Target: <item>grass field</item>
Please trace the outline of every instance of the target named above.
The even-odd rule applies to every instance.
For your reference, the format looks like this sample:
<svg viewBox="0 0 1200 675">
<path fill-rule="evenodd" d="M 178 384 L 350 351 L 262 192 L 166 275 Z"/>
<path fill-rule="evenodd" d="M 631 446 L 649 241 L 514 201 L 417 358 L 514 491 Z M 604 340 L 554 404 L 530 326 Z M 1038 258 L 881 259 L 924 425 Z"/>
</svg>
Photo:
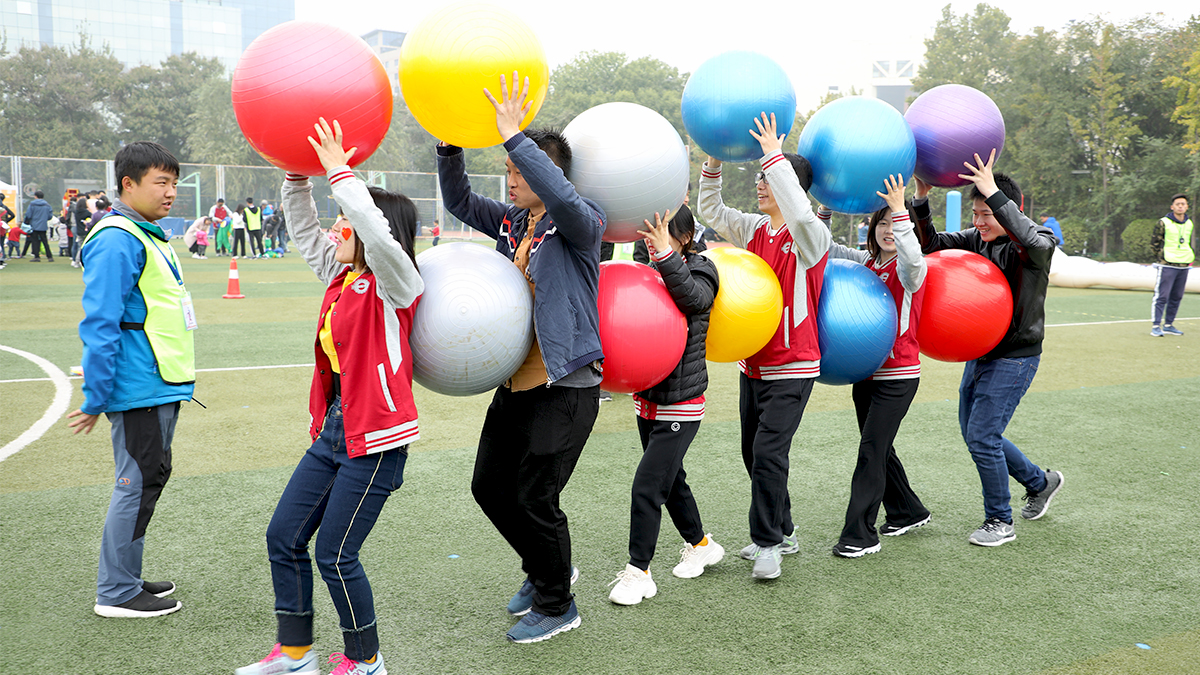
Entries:
<svg viewBox="0 0 1200 675">
<path fill-rule="evenodd" d="M 1051 288 L 1042 368 L 1007 432 L 1038 464 L 1062 470 L 1068 481 L 1046 518 L 1017 522 L 1017 541 L 992 550 L 969 546 L 965 537 L 983 521 L 979 479 L 957 430 L 957 385 L 962 366 L 926 360 L 920 390 L 896 443 L 911 480 L 934 516 L 930 526 L 885 542 L 881 553 L 852 561 L 831 556 L 843 519 L 858 440 L 849 388 L 817 385 L 793 445 L 790 487 L 802 550 L 784 559 L 781 579 L 755 583 L 735 551 L 747 543 L 749 484 L 738 451 L 736 366 L 711 363 L 708 415 L 685 463 L 707 528 L 731 553 L 694 581 L 671 577 L 681 543 L 666 518 L 654 564 L 659 595 L 632 608 L 610 605 L 607 585 L 626 562 L 629 486 L 640 452 L 630 399 L 605 404 L 562 503 L 571 521 L 582 627 L 541 644 L 511 646 L 502 635 L 513 623 L 502 608 L 521 580 L 517 559 L 475 505 L 468 490 L 475 445 L 488 397 L 448 398 L 417 388 L 423 440 L 412 447 L 404 486 L 391 499 L 362 555 L 375 592 L 383 652 L 391 673 L 661 673 L 681 671 L 819 673 L 1200 674 L 1200 319 L 1200 296 L 1186 296 L 1178 325 L 1188 335 L 1155 339 L 1148 335 L 1149 292 Z M 280 493 L 308 442 L 306 407 L 314 324 L 322 288 L 300 258 L 239 262 L 243 300 L 225 300 L 227 259 L 194 260 L 183 254 L 184 272 L 199 314 L 197 405 L 184 404 L 174 443 L 175 471 L 146 537 L 145 577 L 175 580 L 185 609 L 164 619 L 118 622 L 93 615 L 96 556 L 112 478 L 111 448 L 104 421 L 90 437 L 72 437 L 62 419 L 40 438 L 0 464 L 0 673 L 224 673 L 264 656 L 274 640 L 271 588 L 262 535 Z M 35 265 L 19 259 L 0 272 L 0 345 L 38 354 L 65 372 L 79 363 L 80 274 L 63 262 Z M 34 363 L 0 350 L 0 447 L 24 433 L 49 407 L 55 389 Z M 324 655 L 342 649 L 335 612 L 318 582 L 316 648 Z M 70 408 L 83 400 L 76 379 Z"/>
</svg>

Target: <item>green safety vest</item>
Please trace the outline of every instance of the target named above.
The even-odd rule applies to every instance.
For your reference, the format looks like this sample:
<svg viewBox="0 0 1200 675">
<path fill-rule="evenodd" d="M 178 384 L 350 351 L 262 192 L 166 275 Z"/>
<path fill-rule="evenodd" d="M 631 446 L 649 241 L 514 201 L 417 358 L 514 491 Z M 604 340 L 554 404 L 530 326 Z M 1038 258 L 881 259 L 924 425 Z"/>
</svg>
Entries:
<svg viewBox="0 0 1200 675">
<path fill-rule="evenodd" d="M 262 213 L 261 208 L 257 213 L 251 212 L 248 208 L 243 211 L 247 230 L 256 231 L 261 229 L 262 219 Z"/>
<path fill-rule="evenodd" d="M 633 256 L 635 244 L 633 243 L 620 243 L 614 245 L 612 260 L 624 260 L 635 261 Z"/>
<path fill-rule="evenodd" d="M 117 227 L 131 234 L 145 246 L 146 262 L 137 284 L 146 304 L 147 312 L 143 325 L 122 323 L 122 330 L 143 330 L 147 337 L 161 376 L 165 383 L 173 385 L 194 383 L 195 379 L 194 339 L 192 331 L 186 329 L 183 311 L 183 305 L 187 292 L 179 273 L 180 263 L 170 245 L 156 241 L 132 220 L 114 213 L 103 219 L 88 235 L 85 244 L 106 227 Z"/>
<path fill-rule="evenodd" d="M 1190 243 L 1193 228 L 1193 224 L 1190 218 L 1183 223 L 1179 223 L 1169 217 L 1164 217 L 1160 220 L 1164 227 L 1163 259 L 1168 263 L 1183 264 L 1189 264 L 1193 262 L 1195 255 Z"/>
</svg>

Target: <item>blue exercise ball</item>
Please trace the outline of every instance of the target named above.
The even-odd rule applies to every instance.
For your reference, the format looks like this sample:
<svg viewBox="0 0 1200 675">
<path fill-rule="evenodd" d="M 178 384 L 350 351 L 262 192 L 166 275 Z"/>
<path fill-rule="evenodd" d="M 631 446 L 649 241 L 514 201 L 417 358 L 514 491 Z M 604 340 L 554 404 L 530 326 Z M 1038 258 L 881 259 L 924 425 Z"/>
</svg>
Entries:
<svg viewBox="0 0 1200 675">
<path fill-rule="evenodd" d="M 830 385 L 847 385 L 866 379 L 885 363 L 894 345 L 898 324 L 895 300 L 885 284 L 864 265 L 844 259 L 831 259 L 826 263 L 823 285 L 818 305 L 817 322 L 821 360 L 819 382 Z"/>
<path fill-rule="evenodd" d="M 901 174 L 907 183 L 912 175 L 916 160 L 916 147 L 912 131 L 902 115 L 894 108 L 881 100 L 859 97 L 844 97 L 825 105 L 810 118 L 801 133 L 797 152 L 810 162 L 813 172 L 812 196 L 836 212 L 851 214 L 871 213 L 885 207 L 886 201 L 875 193 L 884 189 L 884 182 L 888 175 Z"/>
<path fill-rule="evenodd" d="M 796 112 L 796 99 L 794 87 L 785 72 L 776 62 L 761 54 L 745 51 L 730 51 L 711 58 L 703 63 L 689 78 L 682 95 L 681 110 L 684 127 L 691 138 L 706 153 L 722 161 L 745 162 L 759 159 L 762 155 L 761 146 L 748 131 L 755 128 L 753 120 L 764 112 L 775 113 L 778 133 L 785 135 L 791 130 Z"/>
</svg>

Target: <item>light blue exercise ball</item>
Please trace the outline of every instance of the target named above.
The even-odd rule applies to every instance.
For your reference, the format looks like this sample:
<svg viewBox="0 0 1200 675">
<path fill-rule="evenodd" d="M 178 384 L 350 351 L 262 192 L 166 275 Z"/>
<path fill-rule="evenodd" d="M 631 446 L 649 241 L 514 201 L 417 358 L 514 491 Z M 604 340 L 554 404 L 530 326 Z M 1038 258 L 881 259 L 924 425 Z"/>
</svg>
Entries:
<svg viewBox="0 0 1200 675">
<path fill-rule="evenodd" d="M 880 100 L 861 97 L 844 97 L 822 107 L 809 119 L 801 133 L 797 152 L 810 162 L 813 173 L 813 182 L 810 192 L 819 201 L 837 212 L 851 214 L 871 213 L 884 207 L 887 202 L 875 192 L 884 190 L 884 181 L 890 175 L 901 174 L 907 184 L 911 179 L 916 160 L 916 148 L 913 133 L 905 119 L 895 108 Z"/>
<path fill-rule="evenodd" d="M 784 136 L 791 130 L 796 111 L 796 99 L 794 87 L 783 69 L 771 59 L 761 54 L 747 51 L 730 51 L 711 58 L 703 63 L 690 77 L 682 95 L 681 109 L 683 124 L 688 134 L 704 152 L 722 161 L 745 162 L 760 159 L 762 154 L 761 146 L 749 132 L 755 128 L 753 120 L 764 112 L 776 115 L 777 130 Z"/>
<path fill-rule="evenodd" d="M 879 277 L 862 264 L 843 259 L 830 259 L 826 264 L 817 315 L 818 336 L 821 359 L 819 382 L 830 385 L 847 385 L 866 379 L 882 366 L 889 357 L 897 335 L 898 320 L 895 299 Z"/>
</svg>

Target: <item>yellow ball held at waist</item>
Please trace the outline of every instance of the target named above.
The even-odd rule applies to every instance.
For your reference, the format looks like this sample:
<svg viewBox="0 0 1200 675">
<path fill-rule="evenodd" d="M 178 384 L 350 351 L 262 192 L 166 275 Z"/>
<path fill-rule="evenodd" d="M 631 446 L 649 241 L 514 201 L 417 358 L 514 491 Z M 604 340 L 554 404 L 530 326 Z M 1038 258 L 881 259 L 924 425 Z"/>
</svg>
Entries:
<svg viewBox="0 0 1200 675">
<path fill-rule="evenodd" d="M 783 298 L 780 284 L 774 272 L 762 258 L 747 250 L 732 247 L 708 248 L 703 254 L 715 263 L 719 276 L 719 289 L 712 308 L 706 343 L 706 359 L 715 362 L 733 362 L 752 356 L 765 346 L 778 329 L 783 311 Z"/>
<path fill-rule="evenodd" d="M 528 100 L 533 104 L 520 126 L 523 130 L 534 118 L 545 100 L 549 78 L 549 69 L 541 43 L 531 29 L 515 14 L 494 5 L 475 2 L 462 2 L 450 5 L 427 16 L 407 35 L 401 48 L 399 82 L 404 102 L 414 117 L 429 134 L 449 144 L 469 148 L 491 147 L 503 142 L 497 130 L 495 110 L 484 94 L 486 87 L 498 101 L 502 98 L 500 75 L 511 81 L 513 71 L 530 80 Z"/>
</svg>

